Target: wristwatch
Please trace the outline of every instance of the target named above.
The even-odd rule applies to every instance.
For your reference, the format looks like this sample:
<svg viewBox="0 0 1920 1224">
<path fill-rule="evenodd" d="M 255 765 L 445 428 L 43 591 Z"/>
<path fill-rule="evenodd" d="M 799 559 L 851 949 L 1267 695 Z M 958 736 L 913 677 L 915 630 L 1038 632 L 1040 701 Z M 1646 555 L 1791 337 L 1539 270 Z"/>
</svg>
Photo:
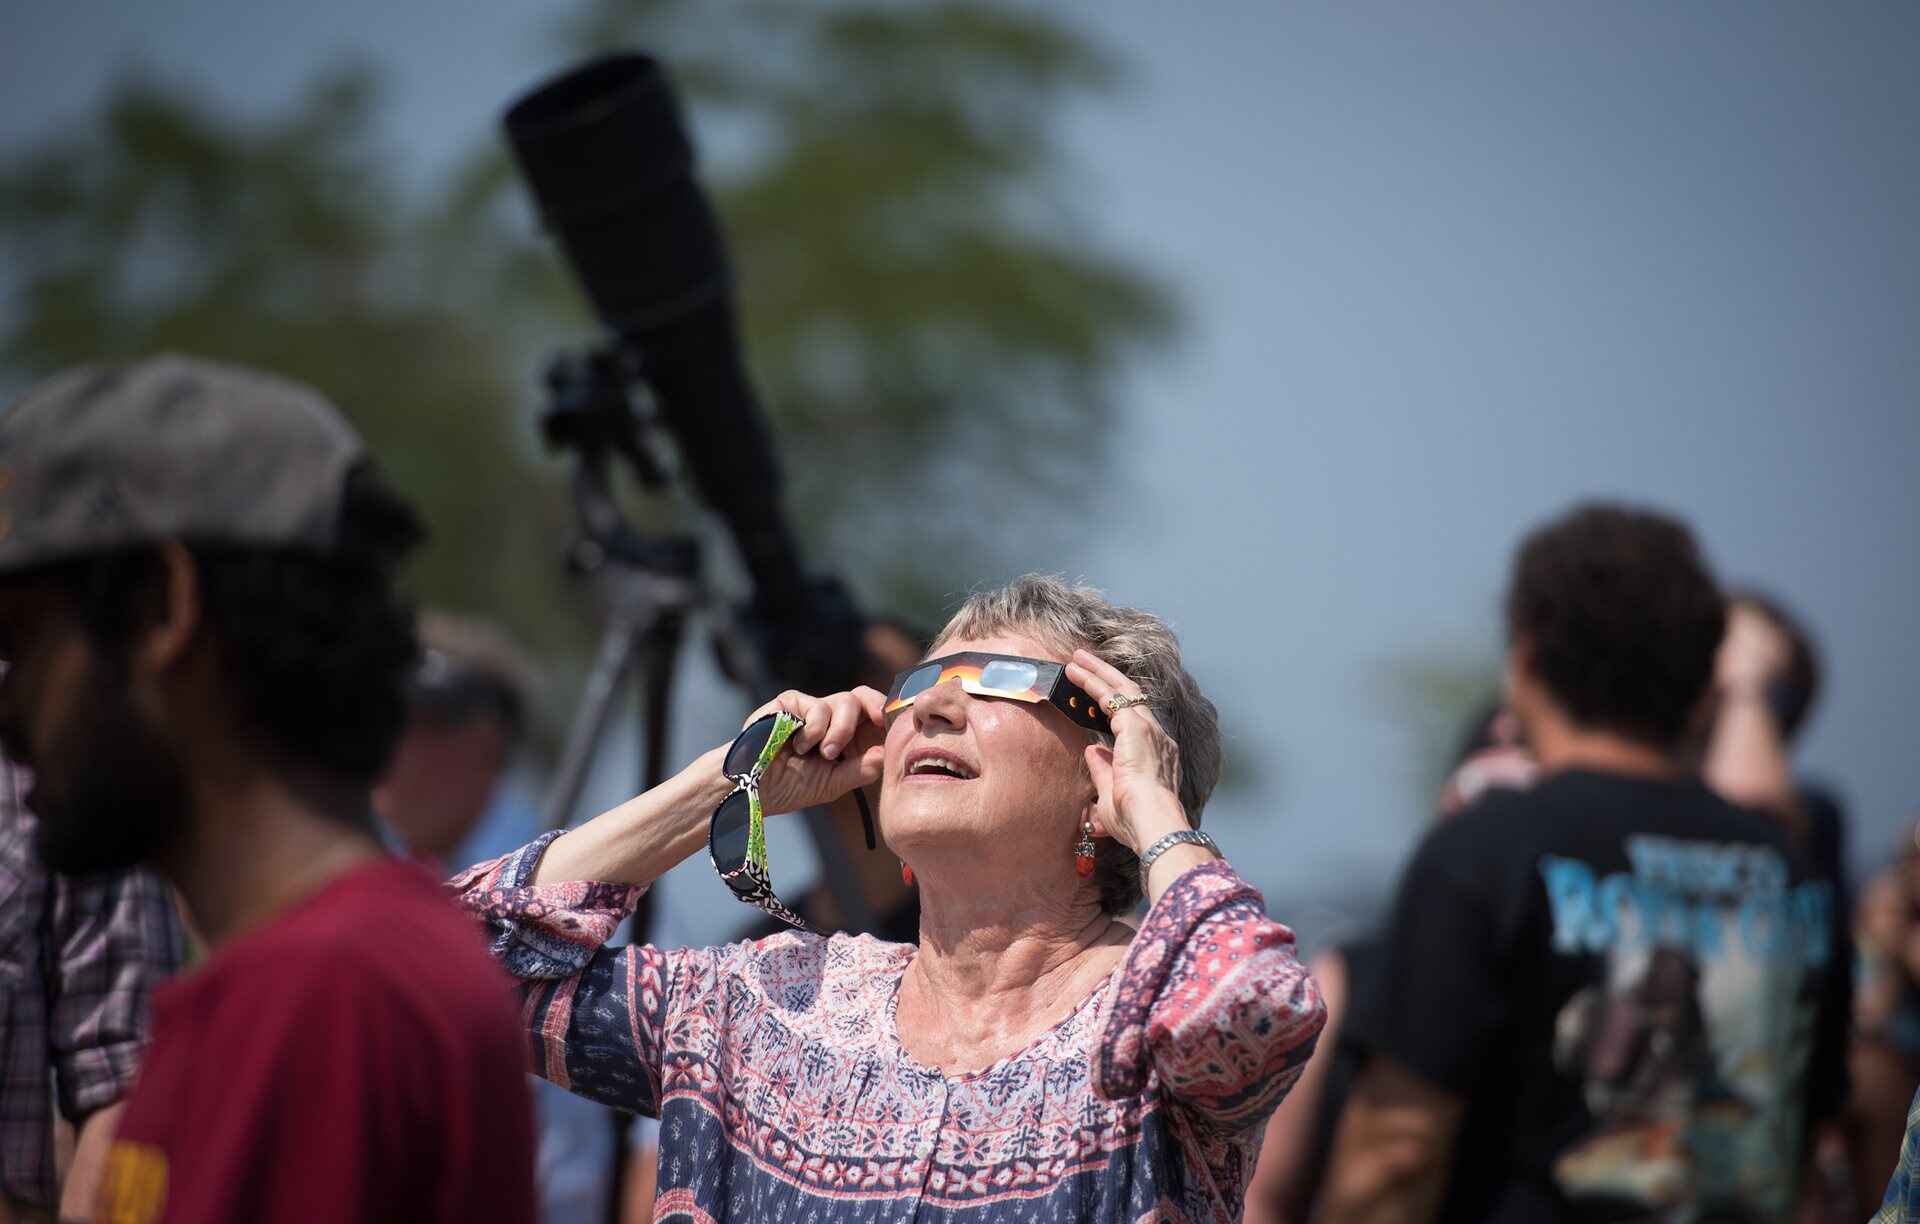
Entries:
<svg viewBox="0 0 1920 1224">
<path fill-rule="evenodd" d="M 1139 857 L 1140 866 L 1143 873 L 1147 871 L 1155 860 L 1166 851 L 1176 845 L 1191 844 L 1203 846 L 1222 859 L 1224 855 L 1211 837 L 1204 832 L 1188 829 L 1169 833 L 1159 838 L 1142 852 Z"/>
</svg>

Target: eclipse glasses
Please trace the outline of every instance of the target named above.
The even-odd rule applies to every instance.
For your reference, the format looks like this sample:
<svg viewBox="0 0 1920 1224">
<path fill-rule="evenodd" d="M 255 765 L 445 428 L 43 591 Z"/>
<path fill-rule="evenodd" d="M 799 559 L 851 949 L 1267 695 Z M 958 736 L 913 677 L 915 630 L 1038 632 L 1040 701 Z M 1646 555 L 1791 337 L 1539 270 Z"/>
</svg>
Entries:
<svg viewBox="0 0 1920 1224">
<path fill-rule="evenodd" d="M 890 690 L 884 712 L 889 716 L 912 705 L 918 697 L 940 683 L 956 682 L 970 695 L 1010 699 L 1032 704 L 1049 703 L 1079 726 L 1111 735 L 1110 716 L 1082 689 L 1066 679 L 1064 663 L 986 652 L 962 652 L 927 661 L 897 675 Z"/>
</svg>

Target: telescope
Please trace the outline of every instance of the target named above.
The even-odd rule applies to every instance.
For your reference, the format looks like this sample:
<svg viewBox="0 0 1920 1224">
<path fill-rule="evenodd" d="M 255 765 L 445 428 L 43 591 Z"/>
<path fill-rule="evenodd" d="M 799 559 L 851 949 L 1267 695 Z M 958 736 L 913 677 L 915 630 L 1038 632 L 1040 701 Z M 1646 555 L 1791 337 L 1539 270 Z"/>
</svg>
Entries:
<svg viewBox="0 0 1920 1224">
<path fill-rule="evenodd" d="M 650 485 L 664 482 L 623 385 L 638 381 L 650 392 L 660 426 L 672 437 L 698 497 L 717 514 L 733 540 L 754 589 L 746 625 L 761 651 L 768 678 L 782 686 L 823 693 L 848 687 L 862 660 L 862 623 L 840 583 L 809 579 L 781 503 L 783 480 L 768 427 L 743 368 L 730 263 L 717 217 L 695 176 L 695 154 L 668 77 L 654 58 L 629 52 L 593 61 L 547 83 L 514 104 L 503 118 L 507 139 L 546 228 L 553 234 L 592 307 L 611 332 L 614 351 L 569 372 L 559 419 L 549 414 L 545 432 L 556 445 L 618 455 Z M 632 547 L 606 497 L 599 506 L 582 505 L 582 519 L 601 547 Z"/>
</svg>

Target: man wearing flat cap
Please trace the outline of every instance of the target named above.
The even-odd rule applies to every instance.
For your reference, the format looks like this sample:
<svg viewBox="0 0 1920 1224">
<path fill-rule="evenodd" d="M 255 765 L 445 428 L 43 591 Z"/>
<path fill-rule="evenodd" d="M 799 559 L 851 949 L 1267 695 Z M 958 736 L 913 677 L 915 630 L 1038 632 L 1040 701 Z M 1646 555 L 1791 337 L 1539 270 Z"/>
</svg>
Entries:
<svg viewBox="0 0 1920 1224">
<path fill-rule="evenodd" d="M 107 1159 L 98 1214 L 113 1221 L 531 1220 L 532 1135 L 514 1001 L 472 927 L 443 900 L 429 875 L 382 852 L 368 799 L 405 719 L 403 684 L 416 654 L 411 615 L 394 593 L 394 571 L 421 534 L 413 511 L 379 480 L 357 435 L 316 391 L 254 371 L 172 356 L 60 373 L 0 413 L 0 743 L 33 771 L 38 850 L 52 870 L 75 873 L 147 863 L 174 882 L 211 953 L 200 967 L 155 993 L 152 1040 Z"/>
</svg>

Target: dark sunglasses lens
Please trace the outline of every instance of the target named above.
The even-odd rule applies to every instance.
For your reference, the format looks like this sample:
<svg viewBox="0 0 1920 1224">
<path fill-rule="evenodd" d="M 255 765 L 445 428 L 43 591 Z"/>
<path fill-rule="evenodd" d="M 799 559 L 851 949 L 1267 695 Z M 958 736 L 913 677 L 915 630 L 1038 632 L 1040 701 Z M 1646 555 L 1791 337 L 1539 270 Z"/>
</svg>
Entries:
<svg viewBox="0 0 1920 1224">
<path fill-rule="evenodd" d="M 770 714 L 751 723 L 738 735 L 729 749 L 723 765 L 724 772 L 730 776 L 738 776 L 750 772 L 772 735 L 778 716 Z"/>
<path fill-rule="evenodd" d="M 743 790 L 734 792 L 715 811 L 710 828 L 710 853 L 717 867 L 722 871 L 731 871 L 746 860 L 750 815 L 749 793 Z"/>
<path fill-rule="evenodd" d="M 901 684 L 896 700 L 910 700 L 927 690 L 937 681 L 943 669 L 940 664 L 930 664 L 916 669 L 909 673 Z"/>
</svg>

